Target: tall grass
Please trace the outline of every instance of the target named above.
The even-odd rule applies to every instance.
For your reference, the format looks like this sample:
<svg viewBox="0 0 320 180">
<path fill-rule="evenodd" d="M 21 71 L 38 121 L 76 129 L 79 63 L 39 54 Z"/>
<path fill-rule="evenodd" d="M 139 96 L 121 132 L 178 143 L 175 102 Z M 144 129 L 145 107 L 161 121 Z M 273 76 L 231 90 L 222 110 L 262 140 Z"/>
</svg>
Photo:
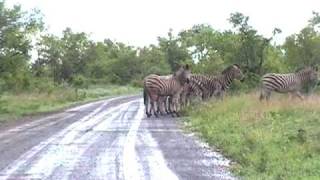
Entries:
<svg viewBox="0 0 320 180">
<path fill-rule="evenodd" d="M 320 179 L 320 97 L 316 96 L 310 97 L 303 102 L 297 99 L 291 100 L 284 96 L 278 97 L 273 97 L 269 103 L 265 102 L 261 103 L 258 99 L 258 94 L 251 94 L 228 97 L 223 101 L 205 103 L 196 108 L 190 109 L 189 114 L 190 128 L 198 133 L 210 144 L 222 150 L 225 154 L 236 162 L 236 165 L 232 168 L 236 174 L 247 179 Z"/>
<path fill-rule="evenodd" d="M 45 91 L 44 90 L 38 91 L 39 90 L 21 92 L 19 93 L 13 93 L 7 92 L 1 95 L 0 100 L 0 123 L 9 120 L 15 119 L 25 115 L 43 112 L 47 112 L 56 110 L 67 107 L 73 104 L 81 102 L 85 102 L 97 99 L 104 97 L 120 95 L 137 93 L 139 89 L 129 86 L 105 85 L 101 86 L 91 86 L 86 89 L 80 89 L 76 92 L 74 88 L 69 87 L 65 87 L 51 88 Z"/>
</svg>

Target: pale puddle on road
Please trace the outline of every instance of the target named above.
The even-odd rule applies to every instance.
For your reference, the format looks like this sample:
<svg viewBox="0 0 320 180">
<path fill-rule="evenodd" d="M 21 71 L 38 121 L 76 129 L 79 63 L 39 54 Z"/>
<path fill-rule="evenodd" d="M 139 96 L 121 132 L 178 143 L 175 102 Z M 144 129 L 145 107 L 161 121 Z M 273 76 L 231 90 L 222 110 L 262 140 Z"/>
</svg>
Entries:
<svg viewBox="0 0 320 180">
<path fill-rule="evenodd" d="M 89 178 L 94 179 L 112 179 L 122 177 L 125 179 L 146 179 L 146 173 L 150 179 L 178 179 L 176 175 L 167 167 L 166 162 L 156 142 L 148 131 L 144 131 L 143 138 L 148 143 L 145 147 L 152 147 L 149 154 L 144 154 L 148 160 L 149 172 L 144 172 L 140 159 L 135 149 L 137 134 L 140 124 L 144 116 L 144 108 L 141 100 L 138 101 L 133 101 L 102 111 L 102 108 L 108 101 L 88 115 L 77 121 L 50 138 L 29 150 L 0 173 L 0 179 L 15 179 L 15 177 L 21 179 L 34 179 L 32 178 L 42 179 L 51 178 L 56 169 L 63 169 L 62 174 L 54 178 L 63 179 L 68 179 L 73 170 L 77 164 L 81 163 L 81 157 L 89 147 L 96 143 L 99 137 L 97 132 L 101 132 L 109 130 L 111 125 L 112 120 L 129 110 L 136 104 L 138 110 L 133 119 L 127 119 L 127 123 L 131 124 L 126 135 L 120 134 L 119 141 L 115 142 L 122 149 L 120 154 L 114 153 L 106 147 L 104 153 L 99 154 L 98 161 L 95 168 Z M 121 165 L 120 170 L 122 175 L 116 175 L 111 172 L 115 172 L 115 167 L 109 165 L 114 163 L 115 155 L 119 158 Z M 86 105 L 81 108 L 74 108 L 77 110 L 85 109 Z"/>
</svg>

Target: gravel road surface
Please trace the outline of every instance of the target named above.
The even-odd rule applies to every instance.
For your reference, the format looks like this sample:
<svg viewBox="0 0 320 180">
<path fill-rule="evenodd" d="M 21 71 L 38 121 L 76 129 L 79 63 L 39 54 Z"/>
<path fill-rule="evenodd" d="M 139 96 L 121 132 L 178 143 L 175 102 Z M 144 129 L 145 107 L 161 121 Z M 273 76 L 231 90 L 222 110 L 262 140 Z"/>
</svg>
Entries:
<svg viewBox="0 0 320 180">
<path fill-rule="evenodd" d="M 185 179 L 195 180 L 216 179 L 235 179 L 228 170 L 229 161 L 199 142 L 196 137 L 182 131 L 179 119 L 167 116 L 158 118 L 145 118 L 143 101 L 140 95 L 114 98 L 90 103 L 41 117 L 39 117 L 0 129 L 0 179 L 50 179 L 54 180 L 61 179 L 74 179 L 78 180 L 99 179 L 104 179 L 108 180 L 119 179 L 133 180 L 138 179 L 158 179 L 162 180 Z"/>
</svg>

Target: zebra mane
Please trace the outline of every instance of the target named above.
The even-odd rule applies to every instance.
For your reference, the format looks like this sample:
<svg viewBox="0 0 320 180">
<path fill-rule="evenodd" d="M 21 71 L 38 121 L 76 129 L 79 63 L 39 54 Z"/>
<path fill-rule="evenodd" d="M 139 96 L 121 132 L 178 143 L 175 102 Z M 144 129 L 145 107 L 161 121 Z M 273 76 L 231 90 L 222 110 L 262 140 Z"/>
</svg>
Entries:
<svg viewBox="0 0 320 180">
<path fill-rule="evenodd" d="M 229 66 L 221 72 L 221 74 L 225 74 L 230 71 L 235 67 L 236 67 L 240 69 L 240 66 L 238 64 L 234 64 Z"/>
<path fill-rule="evenodd" d="M 318 67 L 316 66 L 307 66 L 303 67 L 297 68 L 295 72 L 297 73 L 300 72 L 314 71 L 318 71 Z"/>
</svg>

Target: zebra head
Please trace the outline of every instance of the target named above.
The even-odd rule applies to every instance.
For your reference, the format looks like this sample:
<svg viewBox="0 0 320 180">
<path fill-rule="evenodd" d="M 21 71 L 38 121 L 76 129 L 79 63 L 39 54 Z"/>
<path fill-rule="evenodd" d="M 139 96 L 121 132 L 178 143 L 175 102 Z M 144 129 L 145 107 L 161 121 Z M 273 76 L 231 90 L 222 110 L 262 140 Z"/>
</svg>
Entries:
<svg viewBox="0 0 320 180">
<path fill-rule="evenodd" d="M 244 75 L 241 70 L 239 65 L 238 64 L 234 64 L 230 66 L 225 69 L 222 73 L 223 74 L 228 75 L 226 76 L 230 76 L 231 79 L 236 79 L 242 81 L 244 80 Z"/>
<path fill-rule="evenodd" d="M 319 67 L 308 67 L 306 70 L 309 76 L 309 78 L 310 82 L 314 82 L 317 83 L 319 79 L 318 68 Z"/>
<path fill-rule="evenodd" d="M 174 75 L 181 83 L 182 84 L 188 83 L 187 84 L 190 82 L 191 75 L 191 71 L 190 68 L 188 64 L 184 65 L 186 66 L 181 66 L 178 71 L 174 73 Z"/>
</svg>

